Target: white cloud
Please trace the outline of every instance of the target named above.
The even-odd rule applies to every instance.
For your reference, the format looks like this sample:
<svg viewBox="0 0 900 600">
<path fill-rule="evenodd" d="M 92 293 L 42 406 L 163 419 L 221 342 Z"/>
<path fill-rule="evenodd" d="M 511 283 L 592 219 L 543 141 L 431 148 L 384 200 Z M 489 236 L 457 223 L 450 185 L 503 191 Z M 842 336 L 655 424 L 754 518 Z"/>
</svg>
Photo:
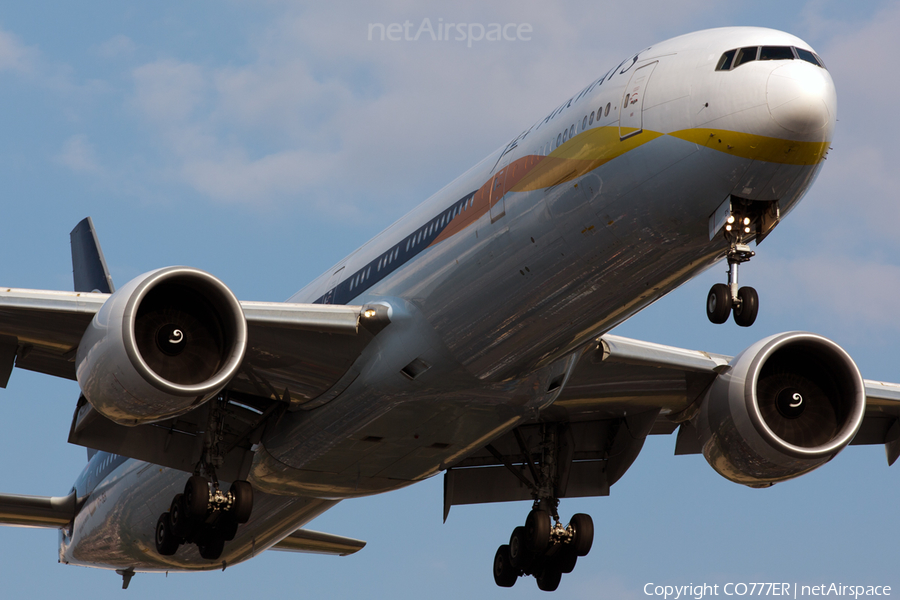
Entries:
<svg viewBox="0 0 900 600">
<path fill-rule="evenodd" d="M 77 173 L 85 173 L 98 174 L 104 172 L 96 156 L 95 149 L 85 135 L 76 135 L 67 139 L 64 143 L 61 151 L 56 157 L 57 161 Z"/>
<path fill-rule="evenodd" d="M 771 303 L 772 307 L 785 307 L 781 309 L 809 315 L 810 307 L 815 307 L 815 314 L 819 315 L 847 337 L 856 337 L 874 334 L 893 337 L 900 329 L 894 298 L 900 297 L 900 266 L 873 258 L 856 258 L 829 253 L 811 255 L 793 259 L 770 259 L 760 265 L 759 281 L 765 281 L 767 289 L 783 291 L 788 301 Z"/>
<path fill-rule="evenodd" d="M 96 53 L 100 56 L 107 59 L 116 59 L 127 58 L 133 55 L 136 49 L 136 44 L 127 35 L 119 34 L 96 46 Z"/>
<path fill-rule="evenodd" d="M 23 72 L 31 72 L 33 68 L 34 54 L 34 50 L 23 45 L 16 36 L 8 32 L 0 30 L 0 71 L 5 70 L 9 70 Z"/>
<path fill-rule="evenodd" d="M 285 3 L 283 13 L 252 38 L 242 64 L 215 65 L 165 59 L 135 68 L 133 102 L 168 156 L 164 160 L 195 190 L 215 200 L 303 198 L 319 206 L 333 206 L 334 189 L 321 188 L 326 177 L 339 175 L 340 196 L 348 203 L 395 202 L 404 197 L 407 206 L 441 187 L 457 174 L 518 133 L 628 53 L 658 39 L 652 28 L 673 27 L 673 19 L 652 11 L 638 38 L 634 32 L 605 27 L 598 36 L 595 4 L 585 3 L 563 7 L 541 3 L 498 3 L 462 2 L 435 12 L 415 3 L 399 1 L 376 7 L 360 2 L 353 11 L 326 5 L 299 7 Z M 530 23 L 534 29 L 531 41 L 466 44 L 430 41 L 386 43 L 367 40 L 369 22 L 413 22 L 417 27 L 426 16 L 433 22 Z M 602 23 L 612 23 L 624 7 L 604 6 Z M 695 0 L 694 5 L 711 4 L 706 0 Z"/>
<path fill-rule="evenodd" d="M 195 108 L 203 101 L 207 86 L 206 74 L 200 66 L 185 62 L 168 59 L 143 65 L 134 70 L 133 75 L 135 86 L 135 101 L 140 111 L 157 124 L 166 127 L 176 127 L 184 125 L 192 115 Z"/>
</svg>

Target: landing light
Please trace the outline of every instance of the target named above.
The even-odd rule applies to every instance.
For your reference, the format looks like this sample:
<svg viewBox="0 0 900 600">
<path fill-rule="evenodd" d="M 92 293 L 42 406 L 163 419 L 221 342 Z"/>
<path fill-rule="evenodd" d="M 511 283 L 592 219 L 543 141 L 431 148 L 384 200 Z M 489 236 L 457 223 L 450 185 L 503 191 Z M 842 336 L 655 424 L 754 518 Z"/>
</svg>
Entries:
<svg viewBox="0 0 900 600">
<path fill-rule="evenodd" d="M 751 230 L 750 227 L 745 227 L 744 230 L 745 233 L 750 233 Z"/>
<path fill-rule="evenodd" d="M 733 215 L 729 215 L 727 219 L 727 223 L 731 224 L 735 222 L 735 219 Z"/>
<path fill-rule="evenodd" d="M 372 309 L 369 309 L 365 310 L 364 315 L 367 318 L 372 318 L 376 316 L 376 310 Z"/>
<path fill-rule="evenodd" d="M 743 224 L 745 225 L 749 225 L 750 223 L 750 219 L 746 217 L 743 220 Z"/>
</svg>

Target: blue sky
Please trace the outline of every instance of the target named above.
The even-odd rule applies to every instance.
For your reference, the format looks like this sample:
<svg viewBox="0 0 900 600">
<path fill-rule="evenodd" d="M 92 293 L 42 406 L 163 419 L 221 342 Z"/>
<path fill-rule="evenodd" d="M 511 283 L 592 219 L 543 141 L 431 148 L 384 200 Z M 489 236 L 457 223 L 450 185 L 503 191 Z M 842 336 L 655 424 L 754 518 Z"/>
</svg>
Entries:
<svg viewBox="0 0 900 600">
<path fill-rule="evenodd" d="M 244 300 L 282 300 L 611 66 L 649 44 L 693 30 L 726 25 L 761 25 L 789 31 L 808 41 L 824 59 L 838 87 L 839 112 L 834 147 L 821 176 L 801 206 L 767 239 L 741 277 L 761 293 L 761 316 L 751 330 L 709 324 L 702 310 L 707 289 L 724 277 L 724 264 L 702 275 L 619 328 L 616 333 L 668 344 L 732 354 L 771 333 L 800 329 L 824 334 L 848 349 L 866 377 L 899 382 L 896 297 L 900 297 L 898 140 L 896 34 L 900 29 L 900 4 L 834 1 L 726 3 L 706 0 L 610 2 L 348 2 L 319 5 L 273 1 L 263 2 L 50 3 L 6 3 L 0 10 L 0 156 L 2 284 L 11 287 L 71 289 L 68 231 L 85 215 L 93 216 L 116 284 L 156 267 L 186 263 L 220 276 Z M 562 513 L 592 513 L 598 531 L 593 550 L 562 583 L 558 594 L 568 598 L 640 598 L 645 582 L 668 584 L 768 581 L 889 585 L 900 591 L 893 542 L 900 534 L 895 507 L 900 474 L 886 466 L 883 447 L 851 448 L 817 472 L 767 490 L 746 489 L 720 478 L 701 457 L 673 457 L 674 436 L 650 439 L 638 461 L 607 498 L 563 501 Z M 311 597 L 476 598 L 543 596 L 531 580 L 521 580 L 512 591 L 495 588 L 489 570 L 494 551 L 527 514 L 528 503 L 453 508 L 448 523 L 441 525 L 441 479 L 437 478 L 392 494 L 341 503 L 310 527 L 368 540 L 369 546 L 356 556 L 341 558 L 269 553 L 221 573 L 135 577 L 128 594 L 132 598 L 212 593 L 286 598 Z M 3 492 L 64 495 L 85 462 L 85 450 L 64 443 L 78 392 L 76 384 L 18 371 L 0 394 Z M 110 572 L 56 565 L 56 532 L 2 527 L 0 573 L 9 597 L 55 598 L 63 594 L 121 596 L 119 578 Z M 451 22 L 532 24 L 531 40 L 499 43 L 369 42 L 368 24 L 424 20 Z"/>
</svg>

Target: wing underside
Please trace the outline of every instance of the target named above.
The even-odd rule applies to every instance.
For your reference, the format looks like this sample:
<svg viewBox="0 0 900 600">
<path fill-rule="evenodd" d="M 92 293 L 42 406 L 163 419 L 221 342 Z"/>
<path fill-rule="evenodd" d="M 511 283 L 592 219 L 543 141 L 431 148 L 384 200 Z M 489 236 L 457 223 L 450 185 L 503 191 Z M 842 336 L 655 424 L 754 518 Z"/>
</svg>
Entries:
<svg viewBox="0 0 900 600">
<path fill-rule="evenodd" d="M 609 495 L 609 487 L 621 477 L 638 455 L 647 435 L 678 432 L 674 454 L 696 454 L 702 452 L 690 419 L 694 409 L 720 373 L 726 373 L 733 357 L 666 346 L 606 334 L 584 352 L 557 399 L 534 420 L 515 429 L 459 462 L 446 472 L 444 482 L 444 518 L 453 505 L 533 499 L 541 491 L 542 477 L 540 468 L 548 439 L 555 440 L 557 471 L 555 498 Z M 862 424 L 851 444 L 884 444 L 890 465 L 900 456 L 900 385 L 865 379 L 866 411 Z"/>
<path fill-rule="evenodd" d="M 241 302 L 248 329 L 248 350 L 237 374 L 227 386 L 220 401 L 224 411 L 223 442 L 227 459 L 220 472 L 223 479 L 234 479 L 247 470 L 247 451 L 259 438 L 266 420 L 280 412 L 311 409 L 337 397 L 359 375 L 353 364 L 387 321 L 385 307 L 252 302 Z M 13 366 L 74 380 L 76 351 L 86 328 L 110 295 L 105 293 L 65 292 L 0 288 L 0 385 L 5 387 Z M 103 417 L 82 397 L 78 402 L 68 441 L 76 444 L 191 472 L 202 450 L 202 436 L 208 425 L 209 411 L 207 404 L 179 417 L 148 425 L 127 428 Z M 361 320 L 362 312 L 375 316 Z"/>
</svg>

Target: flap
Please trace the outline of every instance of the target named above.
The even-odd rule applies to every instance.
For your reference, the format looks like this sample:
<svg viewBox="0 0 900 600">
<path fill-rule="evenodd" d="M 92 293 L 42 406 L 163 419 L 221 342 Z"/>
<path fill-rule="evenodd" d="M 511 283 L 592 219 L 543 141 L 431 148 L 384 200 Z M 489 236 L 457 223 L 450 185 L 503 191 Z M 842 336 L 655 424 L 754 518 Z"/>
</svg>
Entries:
<svg viewBox="0 0 900 600">
<path fill-rule="evenodd" d="M 366 545 L 365 541 L 309 530 L 299 529 L 269 549 L 272 550 L 345 556 L 359 551 Z"/>
</svg>

